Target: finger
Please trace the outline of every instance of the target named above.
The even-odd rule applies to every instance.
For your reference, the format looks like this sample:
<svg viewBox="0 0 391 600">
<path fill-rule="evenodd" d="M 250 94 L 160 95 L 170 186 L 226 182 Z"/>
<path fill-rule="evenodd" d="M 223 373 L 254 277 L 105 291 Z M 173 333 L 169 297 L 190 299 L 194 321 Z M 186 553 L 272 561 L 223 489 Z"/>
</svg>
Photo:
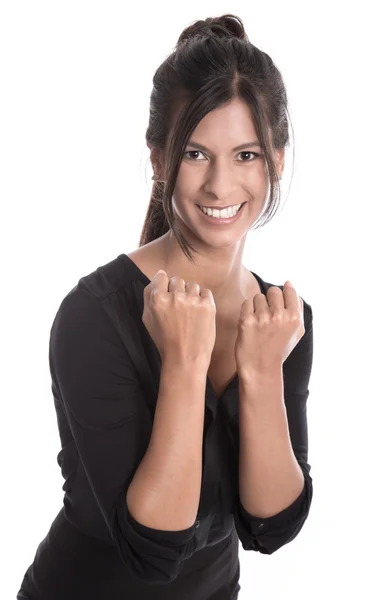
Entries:
<svg viewBox="0 0 391 600">
<path fill-rule="evenodd" d="M 283 292 L 285 304 L 285 308 L 292 311 L 300 310 L 300 302 L 299 297 L 295 289 L 289 280 L 284 283 Z"/>
<path fill-rule="evenodd" d="M 284 295 L 280 288 L 276 286 L 271 286 L 267 291 L 266 295 L 268 306 L 272 309 L 276 311 L 284 309 Z"/>
<path fill-rule="evenodd" d="M 267 310 L 269 307 L 267 297 L 263 294 L 261 293 L 257 293 L 253 298 L 254 311 L 260 311 Z"/>
<path fill-rule="evenodd" d="M 168 283 L 168 291 L 174 291 L 185 292 L 185 283 L 184 279 L 178 276 L 174 276 L 172 277 L 171 277 Z"/>
<path fill-rule="evenodd" d="M 144 294 L 144 301 L 149 301 L 149 298 L 153 289 L 164 290 L 162 291 L 167 291 L 168 279 L 167 273 L 163 270 L 159 270 L 152 278 L 150 282 L 144 289 L 143 296 Z"/>
<path fill-rule="evenodd" d="M 213 295 L 212 291 L 208 288 L 201 288 L 199 294 L 201 297 L 209 299 L 210 303 L 214 305 L 215 306 L 214 296 Z"/>
<path fill-rule="evenodd" d="M 164 270 L 160 269 L 153 277 L 151 281 L 152 287 L 162 286 L 162 282 L 164 281 L 164 282 L 168 279 L 168 275 L 167 274 Z"/>
<path fill-rule="evenodd" d="M 244 318 L 248 315 L 254 313 L 254 308 L 253 299 L 254 298 L 250 297 L 244 300 L 241 306 L 240 318 Z"/>
<path fill-rule="evenodd" d="M 200 293 L 200 285 L 195 282 L 186 282 L 185 286 L 186 290 L 186 292 L 192 295 L 199 295 Z"/>
</svg>

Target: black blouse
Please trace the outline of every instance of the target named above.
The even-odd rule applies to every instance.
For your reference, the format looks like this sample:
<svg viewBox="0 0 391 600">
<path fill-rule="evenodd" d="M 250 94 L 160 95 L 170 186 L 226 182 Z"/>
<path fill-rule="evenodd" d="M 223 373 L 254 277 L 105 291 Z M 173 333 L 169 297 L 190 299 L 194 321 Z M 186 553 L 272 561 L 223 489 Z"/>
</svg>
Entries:
<svg viewBox="0 0 391 600">
<path fill-rule="evenodd" d="M 207 376 L 206 381 L 201 497 L 196 521 L 190 528 L 180 531 L 163 531 L 146 527 L 131 517 L 126 505 L 126 491 L 149 444 L 158 393 L 161 368 L 160 354 L 142 321 L 144 288 L 151 281 L 125 253 L 82 278 L 61 302 L 50 331 L 49 358 L 53 395 L 61 444 L 57 460 L 65 480 L 63 505 L 26 574 L 18 598 L 30 598 L 26 590 L 40 590 L 39 599 L 49 598 L 59 584 L 71 586 L 64 598 L 86 598 L 86 590 L 100 590 L 99 598 L 164 598 L 162 588 L 169 598 L 208 598 L 214 583 L 220 585 L 217 571 L 222 573 L 222 583 L 230 576 L 236 585 L 230 595 L 220 598 L 237 598 L 239 571 L 233 536 L 238 538 L 244 549 L 270 555 L 297 536 L 309 514 L 313 491 L 308 461 L 308 443 L 306 405 L 313 354 L 312 308 L 304 301 L 305 333 L 283 365 L 284 395 L 292 447 L 305 479 L 304 490 L 291 506 L 269 518 L 257 518 L 248 513 L 241 504 L 238 488 L 239 433 L 238 412 L 238 374 L 233 378 L 219 399 Z M 254 273 L 264 295 L 271 285 Z M 224 565 L 218 563 L 219 556 L 225 556 Z"/>
</svg>

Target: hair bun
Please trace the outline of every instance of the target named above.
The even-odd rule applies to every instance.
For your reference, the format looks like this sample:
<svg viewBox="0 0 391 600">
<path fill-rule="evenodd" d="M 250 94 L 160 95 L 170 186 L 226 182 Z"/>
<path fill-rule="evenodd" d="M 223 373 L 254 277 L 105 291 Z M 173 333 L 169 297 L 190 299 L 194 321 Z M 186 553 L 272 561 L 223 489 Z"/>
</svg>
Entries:
<svg viewBox="0 0 391 600">
<path fill-rule="evenodd" d="M 248 40 L 248 37 L 245 31 L 242 20 L 237 16 L 230 14 L 226 14 L 221 17 L 209 18 L 197 21 L 184 29 L 178 40 L 178 45 L 186 40 L 197 37 L 207 37 L 213 35 L 222 38 L 230 38 L 234 37 L 240 39 Z"/>
</svg>

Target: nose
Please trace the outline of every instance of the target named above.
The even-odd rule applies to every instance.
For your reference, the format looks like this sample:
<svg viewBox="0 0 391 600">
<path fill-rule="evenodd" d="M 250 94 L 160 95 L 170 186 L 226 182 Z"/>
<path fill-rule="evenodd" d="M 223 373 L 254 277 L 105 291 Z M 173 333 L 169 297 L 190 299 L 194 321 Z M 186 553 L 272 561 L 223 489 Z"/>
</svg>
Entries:
<svg viewBox="0 0 391 600">
<path fill-rule="evenodd" d="M 235 192 L 238 184 L 237 177 L 234 173 L 234 165 L 232 167 L 222 163 L 218 164 L 217 163 L 208 169 L 204 186 L 205 193 L 212 194 L 221 201 L 232 196 Z"/>
</svg>

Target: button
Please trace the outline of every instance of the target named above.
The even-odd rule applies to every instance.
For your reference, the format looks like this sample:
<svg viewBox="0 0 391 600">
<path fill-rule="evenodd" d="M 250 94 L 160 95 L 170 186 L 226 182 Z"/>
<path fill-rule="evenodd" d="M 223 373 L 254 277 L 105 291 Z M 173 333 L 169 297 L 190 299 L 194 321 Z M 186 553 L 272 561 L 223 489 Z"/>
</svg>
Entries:
<svg viewBox="0 0 391 600">
<path fill-rule="evenodd" d="M 195 525 L 196 528 L 198 528 L 200 524 L 200 521 L 198 520 L 196 520 Z"/>
<path fill-rule="evenodd" d="M 258 529 L 262 529 L 260 528 L 264 527 L 264 523 L 262 523 L 258 525 Z"/>
</svg>

